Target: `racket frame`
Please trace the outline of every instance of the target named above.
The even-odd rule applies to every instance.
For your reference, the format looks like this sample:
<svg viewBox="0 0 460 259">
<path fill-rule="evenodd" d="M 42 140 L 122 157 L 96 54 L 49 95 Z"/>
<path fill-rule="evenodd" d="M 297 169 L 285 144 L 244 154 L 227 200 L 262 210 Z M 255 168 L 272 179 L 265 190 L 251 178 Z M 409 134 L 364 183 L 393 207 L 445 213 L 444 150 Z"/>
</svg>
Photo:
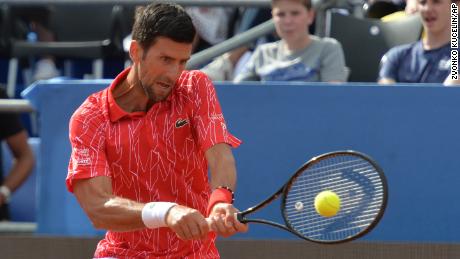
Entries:
<svg viewBox="0 0 460 259">
<path fill-rule="evenodd" d="M 371 231 L 376 226 L 383 216 L 387 206 L 388 196 L 388 186 L 386 177 L 379 165 L 371 158 L 363 153 L 352 150 L 342 150 L 327 153 L 311 158 L 308 162 L 304 163 L 289 179 L 281 188 L 265 200 L 256 205 L 236 214 L 235 217 L 242 223 L 256 223 L 270 225 L 287 231 L 301 238 L 312 242 L 324 244 L 335 244 L 348 242 L 363 236 Z M 311 239 L 301 234 L 294 229 L 292 227 L 290 223 L 287 219 L 286 211 L 285 210 L 286 198 L 292 184 L 300 174 L 308 168 L 312 166 L 317 160 L 321 160 L 330 156 L 336 156 L 338 155 L 353 155 L 358 156 L 369 162 L 375 168 L 379 175 L 382 183 L 383 195 L 382 203 L 379 211 L 373 222 L 362 231 L 356 234 L 340 240 L 326 241 Z M 281 212 L 285 225 L 265 219 L 248 219 L 246 216 L 265 207 L 280 196 L 281 196 Z"/>
</svg>

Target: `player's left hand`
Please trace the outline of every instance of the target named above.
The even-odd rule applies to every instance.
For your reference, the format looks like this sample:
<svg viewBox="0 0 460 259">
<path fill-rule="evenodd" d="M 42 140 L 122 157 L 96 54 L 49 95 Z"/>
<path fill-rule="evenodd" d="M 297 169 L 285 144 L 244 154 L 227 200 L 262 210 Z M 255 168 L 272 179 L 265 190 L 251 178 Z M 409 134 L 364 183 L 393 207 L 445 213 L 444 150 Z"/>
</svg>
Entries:
<svg viewBox="0 0 460 259">
<path fill-rule="evenodd" d="M 219 236 L 228 237 L 235 234 L 239 232 L 248 232 L 248 225 L 240 222 L 236 219 L 235 215 L 238 211 L 232 204 L 224 203 L 218 203 L 214 205 L 208 218 L 208 222 L 212 230 L 216 232 Z"/>
</svg>

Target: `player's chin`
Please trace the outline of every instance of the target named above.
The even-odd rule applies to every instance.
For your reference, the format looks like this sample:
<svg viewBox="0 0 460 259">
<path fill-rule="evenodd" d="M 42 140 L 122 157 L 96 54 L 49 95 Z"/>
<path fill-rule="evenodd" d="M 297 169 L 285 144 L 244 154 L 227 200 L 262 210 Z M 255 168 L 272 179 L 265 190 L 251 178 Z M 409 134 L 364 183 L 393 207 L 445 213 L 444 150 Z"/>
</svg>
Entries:
<svg viewBox="0 0 460 259">
<path fill-rule="evenodd" d="M 173 88 L 171 87 L 167 87 L 169 88 L 161 88 L 160 94 L 165 98 L 171 93 Z"/>
<path fill-rule="evenodd" d="M 152 99 L 156 102 L 164 101 L 169 95 L 171 92 L 171 90 L 165 91 L 167 90 L 164 90 L 156 92 L 153 98 Z"/>
</svg>

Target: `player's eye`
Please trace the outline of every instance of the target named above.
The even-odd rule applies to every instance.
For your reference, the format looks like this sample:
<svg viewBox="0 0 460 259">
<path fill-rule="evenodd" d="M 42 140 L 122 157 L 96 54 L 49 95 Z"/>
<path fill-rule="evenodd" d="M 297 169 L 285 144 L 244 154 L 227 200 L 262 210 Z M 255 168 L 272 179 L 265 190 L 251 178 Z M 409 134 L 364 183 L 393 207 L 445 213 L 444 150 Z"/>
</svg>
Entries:
<svg viewBox="0 0 460 259">
<path fill-rule="evenodd" d="M 171 58 L 166 56 L 162 56 L 161 59 L 164 63 L 169 63 L 173 60 Z"/>
</svg>

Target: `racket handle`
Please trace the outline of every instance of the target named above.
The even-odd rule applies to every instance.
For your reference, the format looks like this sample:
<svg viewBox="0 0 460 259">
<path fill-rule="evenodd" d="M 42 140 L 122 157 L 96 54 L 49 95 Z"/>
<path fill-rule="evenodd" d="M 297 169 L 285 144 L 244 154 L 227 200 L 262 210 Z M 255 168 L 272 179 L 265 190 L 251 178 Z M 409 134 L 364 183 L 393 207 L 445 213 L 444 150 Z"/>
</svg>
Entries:
<svg viewBox="0 0 460 259">
<path fill-rule="evenodd" d="M 240 222 L 242 223 L 246 223 L 243 215 L 241 212 L 236 213 L 233 215 L 235 215 L 235 219 Z"/>
<path fill-rule="evenodd" d="M 245 223 L 245 221 L 241 212 L 237 213 L 235 213 L 234 216 L 236 220 L 242 223 Z M 205 218 L 206 221 L 212 232 L 213 231 L 215 231 L 212 228 L 212 220 L 209 218 Z"/>
</svg>

